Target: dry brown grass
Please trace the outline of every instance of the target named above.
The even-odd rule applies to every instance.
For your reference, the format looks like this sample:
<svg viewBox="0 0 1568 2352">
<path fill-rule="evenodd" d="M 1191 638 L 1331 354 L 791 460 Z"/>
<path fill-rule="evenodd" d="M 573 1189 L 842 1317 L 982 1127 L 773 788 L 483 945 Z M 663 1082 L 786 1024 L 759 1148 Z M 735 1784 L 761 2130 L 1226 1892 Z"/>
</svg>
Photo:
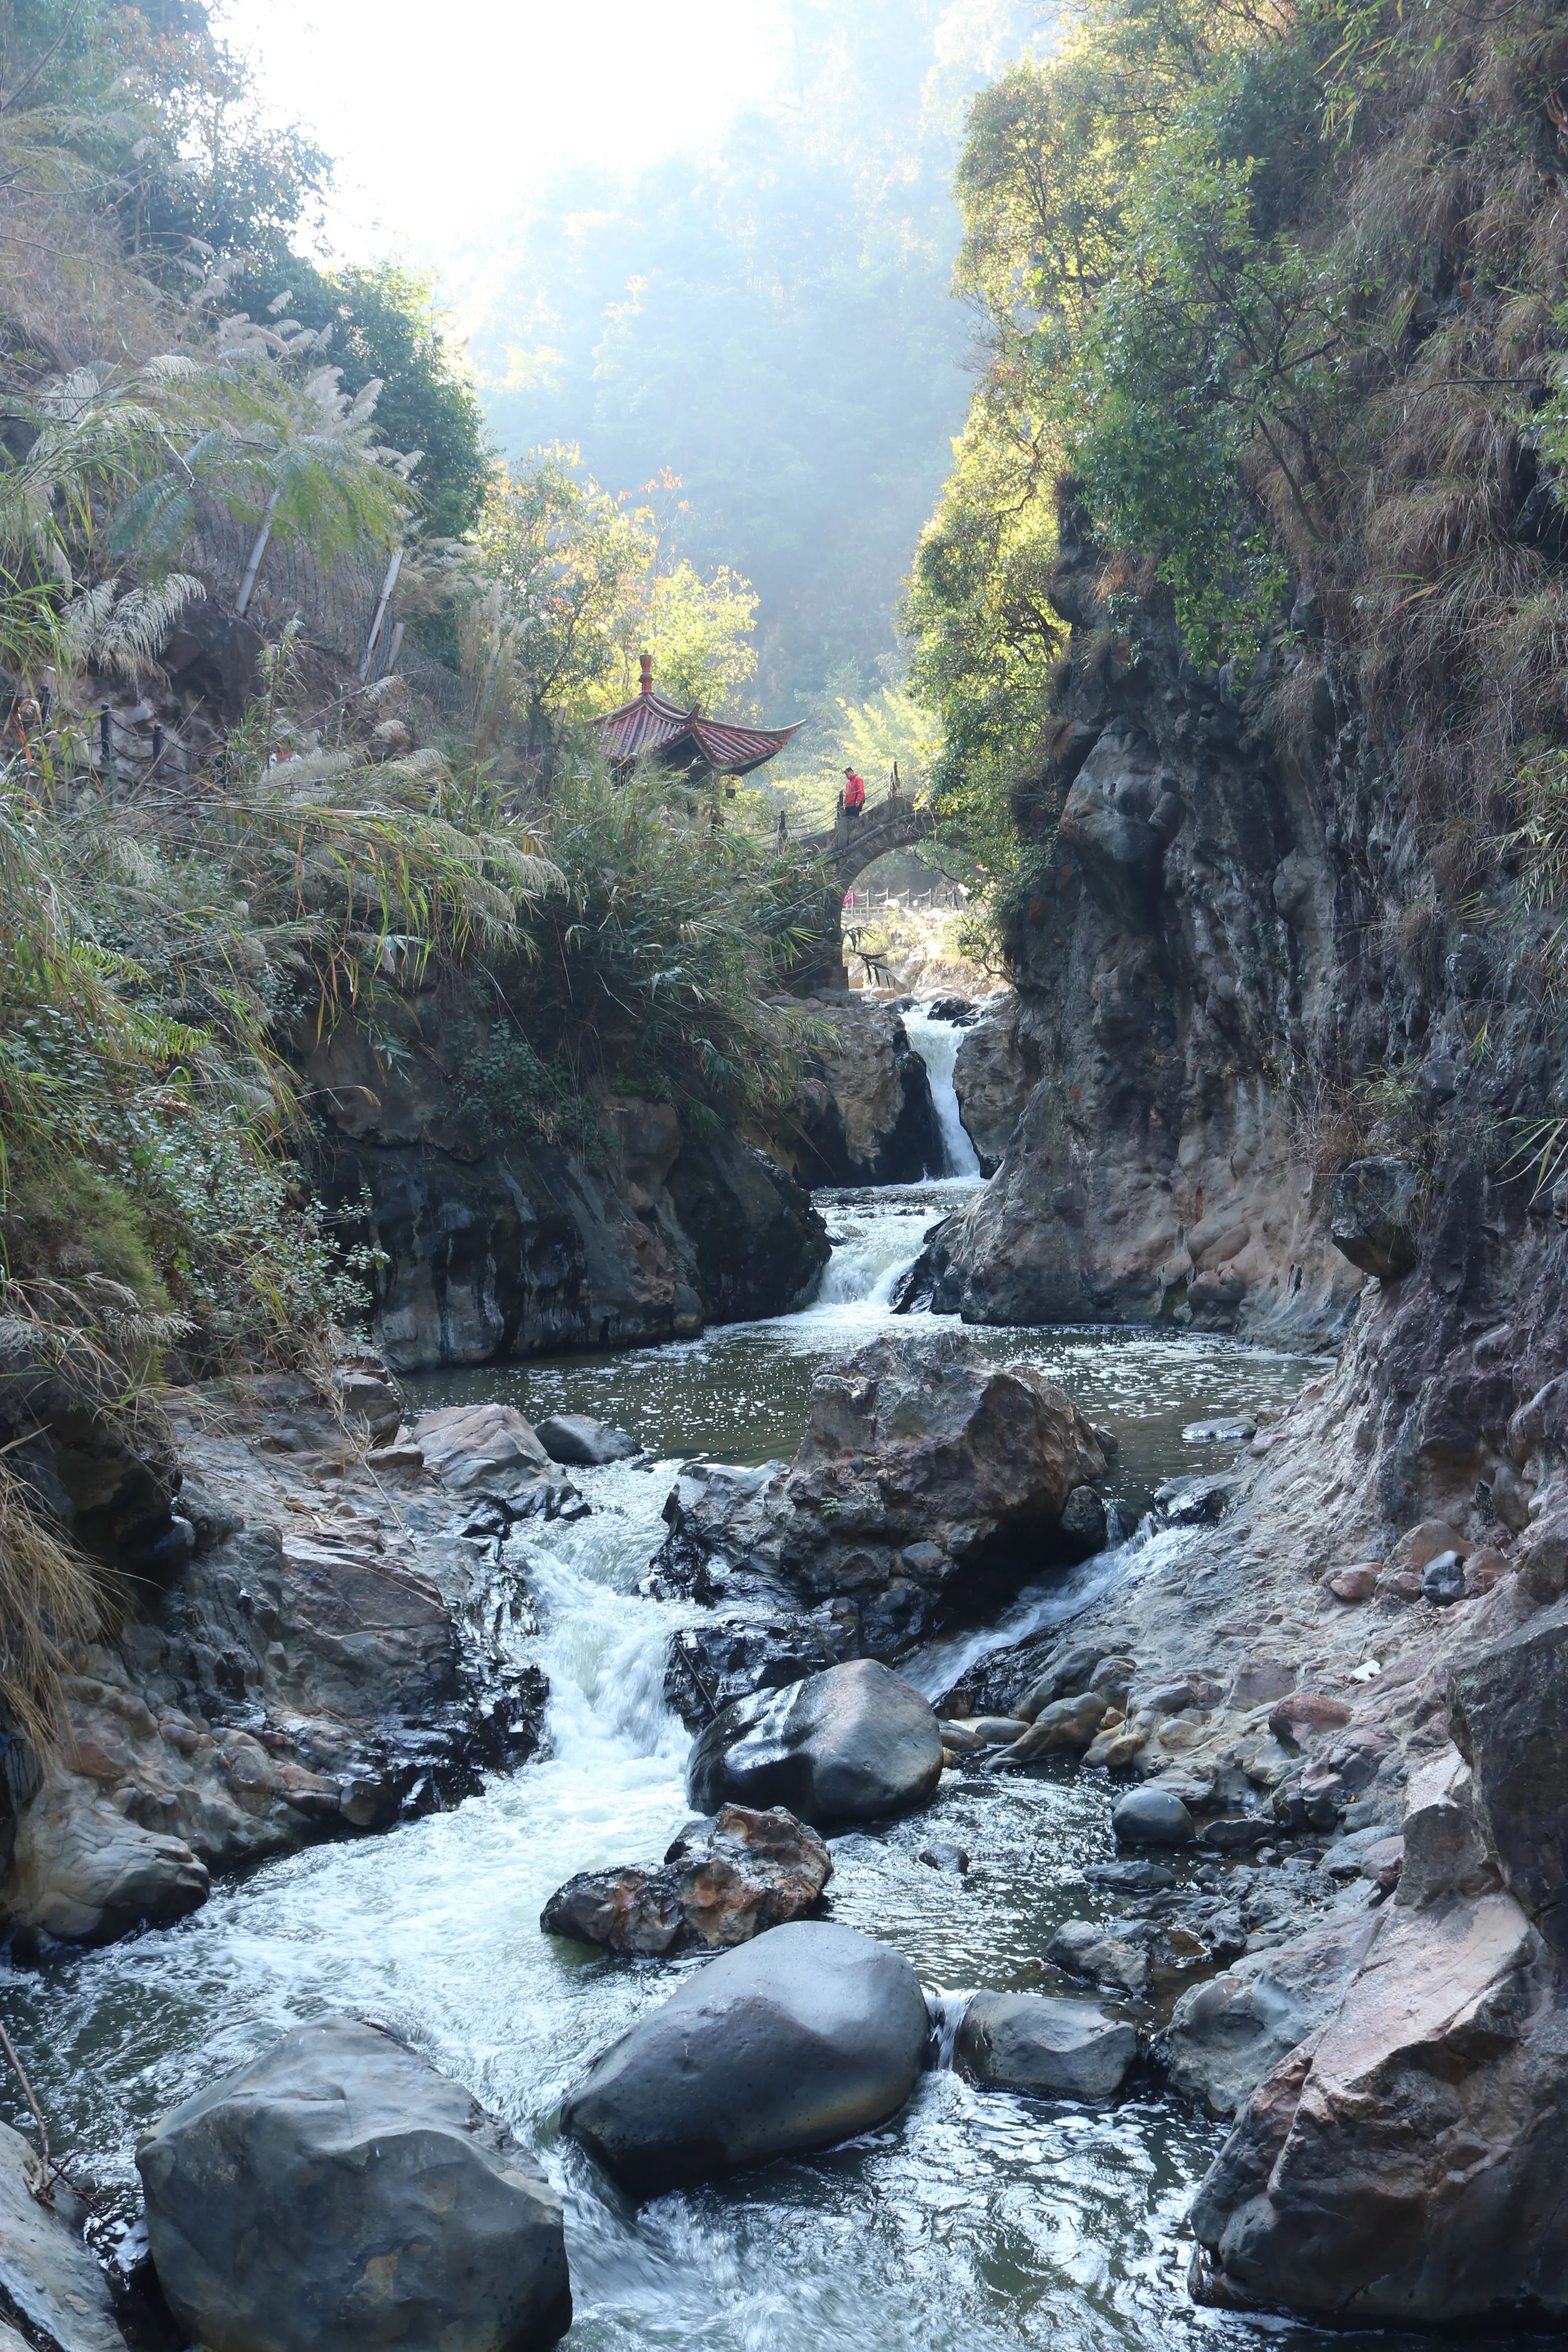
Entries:
<svg viewBox="0 0 1568 2352">
<path fill-rule="evenodd" d="M 32 1491 L 0 1452 L 0 1705 L 40 1750 L 51 1745 L 58 1735 L 61 1678 L 78 1652 L 110 1628 L 116 1614 L 116 1596 L 107 1571 L 79 1550 L 47 1523 Z"/>
</svg>

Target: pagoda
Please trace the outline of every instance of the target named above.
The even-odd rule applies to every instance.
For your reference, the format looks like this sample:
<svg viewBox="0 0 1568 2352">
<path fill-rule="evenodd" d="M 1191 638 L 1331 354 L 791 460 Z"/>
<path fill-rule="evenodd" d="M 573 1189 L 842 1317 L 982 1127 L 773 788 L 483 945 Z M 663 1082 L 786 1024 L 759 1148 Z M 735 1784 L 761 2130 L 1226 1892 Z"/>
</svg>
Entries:
<svg viewBox="0 0 1568 2352">
<path fill-rule="evenodd" d="M 596 718 L 594 722 L 618 780 L 638 757 L 649 756 L 695 781 L 705 772 L 738 776 L 752 772 L 779 752 L 806 721 L 778 729 L 752 728 L 706 718 L 699 702 L 684 709 L 654 690 L 652 655 L 641 654 L 639 691 L 633 700 Z"/>
</svg>

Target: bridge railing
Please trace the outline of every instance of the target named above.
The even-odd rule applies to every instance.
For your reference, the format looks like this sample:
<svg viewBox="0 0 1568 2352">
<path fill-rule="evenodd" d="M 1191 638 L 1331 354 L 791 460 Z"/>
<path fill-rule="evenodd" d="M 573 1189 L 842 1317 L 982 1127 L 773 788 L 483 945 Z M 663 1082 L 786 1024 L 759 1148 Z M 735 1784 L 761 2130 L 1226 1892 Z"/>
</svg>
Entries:
<svg viewBox="0 0 1568 2352">
<path fill-rule="evenodd" d="M 930 911 L 939 909 L 961 909 L 966 906 L 969 894 L 966 887 L 956 883 L 936 885 L 926 892 L 861 891 L 852 887 L 844 894 L 843 909 L 846 914 L 883 911 L 890 908 L 911 911 Z"/>
</svg>

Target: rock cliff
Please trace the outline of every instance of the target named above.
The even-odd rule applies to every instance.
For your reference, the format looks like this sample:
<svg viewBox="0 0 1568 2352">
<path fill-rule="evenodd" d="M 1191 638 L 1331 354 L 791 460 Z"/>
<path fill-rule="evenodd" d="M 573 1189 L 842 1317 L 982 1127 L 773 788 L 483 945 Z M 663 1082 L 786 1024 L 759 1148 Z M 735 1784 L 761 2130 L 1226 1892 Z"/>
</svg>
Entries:
<svg viewBox="0 0 1568 2352">
<path fill-rule="evenodd" d="M 809 1293 L 829 1255 L 825 1228 L 801 1186 L 762 1150 L 731 1133 L 689 1134 L 670 1105 L 608 1097 L 600 1101 L 590 1144 L 572 1150 L 505 1127 L 461 1098 L 448 1071 L 440 1012 L 429 1007 L 401 1024 L 391 1051 L 353 1019 L 300 1043 L 301 1067 L 321 1118 L 320 1178 L 329 1196 L 350 1210 L 364 1203 L 363 1236 L 384 1257 L 376 1279 L 376 1340 L 395 1370 L 484 1361 L 573 1348 L 629 1346 L 694 1335 L 706 1323 L 776 1314 Z"/>
<path fill-rule="evenodd" d="M 1489 1151 L 1494 1171 L 1508 1159 L 1507 1119 L 1548 1099 L 1552 1046 L 1540 1025 L 1526 952 L 1453 914 L 1452 851 L 1423 834 L 1362 713 L 1353 677 L 1322 639 L 1310 583 L 1241 694 L 1225 671 L 1195 671 L 1169 621 L 1144 608 L 1131 635 L 1112 627 L 1069 509 L 1052 597 L 1073 625 L 1071 669 L 1049 755 L 1015 787 L 1015 807 L 1030 852 L 1007 916 L 1006 947 L 1016 994 L 966 1037 L 955 1079 L 972 1133 L 997 1171 L 987 1191 L 949 1221 L 926 1255 L 920 1287 L 969 1321 L 1002 1324 L 1065 1319 L 1156 1320 L 1300 1343 L 1342 1334 L 1363 1279 L 1329 1237 L 1328 1180 L 1373 1139 L 1396 1132 L 1403 1151 L 1429 1172 Z"/>
</svg>

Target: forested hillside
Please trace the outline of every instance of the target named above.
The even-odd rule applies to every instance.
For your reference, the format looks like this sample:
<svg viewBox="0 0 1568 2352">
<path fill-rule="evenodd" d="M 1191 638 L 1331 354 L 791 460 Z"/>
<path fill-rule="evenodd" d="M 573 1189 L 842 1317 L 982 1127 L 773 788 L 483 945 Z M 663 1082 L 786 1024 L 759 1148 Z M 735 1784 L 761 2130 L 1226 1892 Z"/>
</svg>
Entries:
<svg viewBox="0 0 1568 2352">
<path fill-rule="evenodd" d="M 628 182 L 606 163 L 550 181 L 520 215 L 489 223 L 454 270 L 491 428 L 514 459 L 550 441 L 577 444 L 593 473 L 614 491 L 634 490 L 668 467 L 682 480 L 676 544 L 700 568 L 728 562 L 752 582 L 761 598 L 757 695 L 781 716 L 853 665 L 862 691 L 879 684 L 878 664 L 894 652 L 892 620 L 914 537 L 942 479 L 964 409 L 973 315 L 948 296 L 959 226 L 950 187 L 966 99 L 990 74 L 1049 35 L 1048 15 L 1025 0 L 926 0 L 845 10 L 794 0 L 786 15 L 796 62 L 791 86 L 776 103 L 748 112 L 712 147 L 689 125 L 689 152 Z"/>
</svg>

